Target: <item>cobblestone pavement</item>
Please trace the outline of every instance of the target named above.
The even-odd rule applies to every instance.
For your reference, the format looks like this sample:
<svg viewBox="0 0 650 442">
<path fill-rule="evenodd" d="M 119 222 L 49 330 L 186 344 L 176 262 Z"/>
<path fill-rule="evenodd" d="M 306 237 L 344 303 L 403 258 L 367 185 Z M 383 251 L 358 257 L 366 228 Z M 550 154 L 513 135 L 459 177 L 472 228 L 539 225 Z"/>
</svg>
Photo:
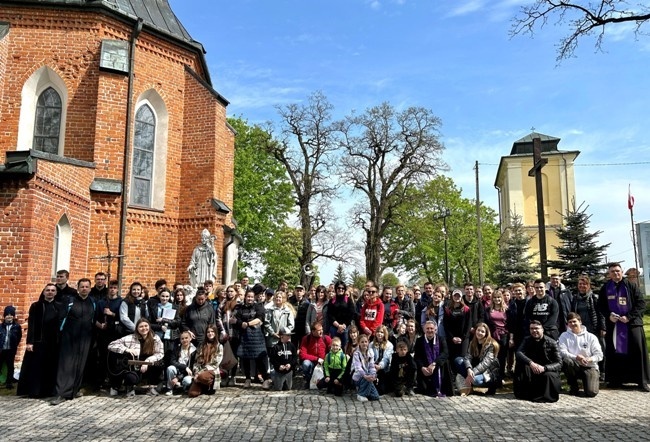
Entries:
<svg viewBox="0 0 650 442">
<path fill-rule="evenodd" d="M 563 394 L 557 404 L 536 404 L 515 400 L 513 394 L 498 394 L 492 397 L 479 395 L 435 399 L 422 396 L 398 398 L 384 396 L 379 402 L 358 402 L 350 394 L 340 398 L 310 391 L 268 392 L 255 387 L 247 390 L 236 388 L 222 389 L 214 395 L 190 399 L 186 397 L 144 396 L 111 398 L 101 395 L 89 395 L 52 407 L 47 401 L 4 396 L 0 397 L 0 421 L 4 440 L 31 441 L 87 440 L 108 441 L 169 441 L 189 440 L 196 441 L 331 441 L 452 440 L 493 441 L 622 440 L 637 441 L 650 440 L 650 394 L 632 390 L 603 390 L 592 400 Z"/>
</svg>

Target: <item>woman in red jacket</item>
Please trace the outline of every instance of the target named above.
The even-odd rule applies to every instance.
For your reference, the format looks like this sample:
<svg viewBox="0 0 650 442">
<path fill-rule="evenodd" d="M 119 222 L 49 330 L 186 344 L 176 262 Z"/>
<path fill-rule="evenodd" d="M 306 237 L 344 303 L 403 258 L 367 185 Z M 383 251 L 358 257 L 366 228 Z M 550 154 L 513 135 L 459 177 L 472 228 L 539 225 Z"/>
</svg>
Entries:
<svg viewBox="0 0 650 442">
<path fill-rule="evenodd" d="M 367 289 L 368 298 L 361 309 L 360 316 L 360 328 L 361 332 L 369 336 L 373 335 L 378 327 L 382 325 L 384 317 L 384 305 L 378 298 L 377 293 L 377 288 L 371 287 Z"/>
</svg>

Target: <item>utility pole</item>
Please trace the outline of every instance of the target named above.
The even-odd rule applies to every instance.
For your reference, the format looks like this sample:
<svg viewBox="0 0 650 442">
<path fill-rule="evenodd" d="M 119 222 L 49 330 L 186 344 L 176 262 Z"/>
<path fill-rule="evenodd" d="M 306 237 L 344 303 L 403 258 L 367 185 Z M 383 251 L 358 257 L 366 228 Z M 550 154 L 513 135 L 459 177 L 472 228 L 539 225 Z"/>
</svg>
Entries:
<svg viewBox="0 0 650 442">
<path fill-rule="evenodd" d="M 535 177 L 537 205 L 538 226 L 539 248 L 540 258 L 541 276 L 545 281 L 548 279 L 547 262 L 546 237 L 544 209 L 543 195 L 542 176 L 541 169 L 547 164 L 548 160 L 541 157 L 541 139 L 538 137 L 533 139 L 533 167 L 528 171 L 528 176 Z"/>
<path fill-rule="evenodd" d="M 480 208 L 479 183 L 479 164 L 476 160 L 475 164 L 476 196 L 476 204 L 477 226 L 478 259 L 479 269 L 479 280 L 481 288 L 484 284 L 483 252 L 482 238 L 481 219 Z"/>
</svg>

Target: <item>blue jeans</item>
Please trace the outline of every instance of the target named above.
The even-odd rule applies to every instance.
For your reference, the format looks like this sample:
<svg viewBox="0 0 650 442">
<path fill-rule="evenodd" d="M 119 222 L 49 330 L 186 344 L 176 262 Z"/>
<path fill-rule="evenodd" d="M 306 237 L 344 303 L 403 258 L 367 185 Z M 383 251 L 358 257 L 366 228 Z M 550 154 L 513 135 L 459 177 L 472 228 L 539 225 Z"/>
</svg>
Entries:
<svg viewBox="0 0 650 442">
<path fill-rule="evenodd" d="M 357 395 L 365 397 L 371 400 L 379 400 L 379 394 L 374 384 L 375 383 L 370 382 L 363 378 L 361 378 L 357 383 Z"/>
<path fill-rule="evenodd" d="M 301 369 L 307 386 L 308 386 L 315 366 L 316 366 L 316 363 L 306 359 L 302 361 L 301 365 Z"/>
<path fill-rule="evenodd" d="M 464 358 L 458 357 L 454 360 L 455 369 L 457 373 L 464 378 L 466 378 L 468 373 L 468 368 L 466 368 L 464 362 Z M 487 383 L 483 374 L 475 375 L 472 385 L 477 386 L 482 386 Z"/>
</svg>

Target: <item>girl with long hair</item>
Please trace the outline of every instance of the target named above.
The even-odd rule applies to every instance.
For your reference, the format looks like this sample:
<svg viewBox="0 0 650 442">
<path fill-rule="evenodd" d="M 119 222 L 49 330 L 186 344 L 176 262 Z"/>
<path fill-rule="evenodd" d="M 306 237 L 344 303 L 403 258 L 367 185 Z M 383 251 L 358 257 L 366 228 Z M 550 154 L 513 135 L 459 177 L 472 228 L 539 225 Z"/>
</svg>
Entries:
<svg viewBox="0 0 650 442">
<path fill-rule="evenodd" d="M 206 327 L 205 338 L 195 353 L 194 363 L 192 368 L 193 374 L 193 380 L 188 392 L 188 397 L 193 398 L 198 396 L 203 393 L 213 391 L 220 388 L 220 370 L 219 366 L 223 356 L 222 346 L 219 342 L 218 337 L 219 333 L 215 324 L 211 324 Z"/>
<path fill-rule="evenodd" d="M 127 396 L 135 395 L 134 387 L 145 377 L 152 386 L 159 383 L 162 367 L 157 365 L 164 357 L 163 343 L 159 337 L 153 333 L 149 321 L 144 318 L 140 318 L 135 325 L 135 332 L 114 341 L 108 345 L 109 352 L 124 355 L 133 360 L 143 362 L 145 364 L 131 365 L 125 365 L 121 373 L 115 373 L 110 376 L 110 396 L 117 396 L 118 391 L 122 384 L 126 385 Z M 148 395 L 158 395 L 157 390 L 153 387 L 148 391 Z M 115 356 L 114 360 L 119 359 Z"/>
<path fill-rule="evenodd" d="M 497 356 L 499 352 L 499 343 L 491 337 L 489 328 L 486 323 L 481 322 L 476 325 L 474 336 L 471 341 L 467 352 L 464 357 L 459 357 L 454 360 L 457 372 L 456 383 L 462 397 L 463 396 L 470 394 L 473 386 L 484 387 L 488 387 L 488 394 L 494 394 L 499 375 L 499 361 Z"/>
</svg>

